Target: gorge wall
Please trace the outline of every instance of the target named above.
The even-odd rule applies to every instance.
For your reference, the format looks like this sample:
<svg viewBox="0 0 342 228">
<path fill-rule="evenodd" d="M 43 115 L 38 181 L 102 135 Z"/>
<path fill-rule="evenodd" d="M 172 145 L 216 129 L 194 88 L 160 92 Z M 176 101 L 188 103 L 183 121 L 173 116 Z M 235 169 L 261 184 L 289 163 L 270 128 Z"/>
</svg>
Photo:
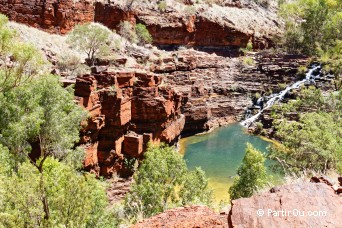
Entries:
<svg viewBox="0 0 342 228">
<path fill-rule="evenodd" d="M 92 70 L 91 74 L 80 75 L 74 81 L 64 80 L 65 84 L 75 84 L 75 94 L 77 102 L 90 112 L 90 116 L 87 125 L 81 133 L 81 144 L 85 145 L 87 153 L 84 167 L 98 175 L 109 176 L 115 173 L 124 176 L 131 174 L 132 160 L 141 158 L 148 142 L 152 141 L 173 144 L 181 134 L 190 135 L 241 120 L 245 109 L 250 106 L 253 94 L 277 89 L 279 83 L 292 83 L 295 79 L 296 67 L 305 64 L 305 58 L 270 54 L 268 59 L 258 53 L 250 56 L 256 63 L 251 66 L 243 65 L 241 58 L 231 58 L 189 49 L 181 49 L 177 51 L 164 51 L 151 47 L 139 47 L 126 43 L 123 52 L 113 54 L 115 64 L 111 66 L 110 60 L 106 59 Z M 120 1 L 111 2 L 105 1 L 83 1 L 52 0 L 27 2 L 22 0 L 14 1 L 0 0 L 0 12 L 5 13 L 11 19 L 53 33 L 65 33 L 71 30 L 76 24 L 94 21 L 100 22 L 115 30 L 122 20 L 146 24 L 154 38 L 156 45 L 187 45 L 223 48 L 227 46 L 234 47 L 244 47 L 250 39 L 256 49 L 271 46 L 270 38 L 280 31 L 273 11 L 252 3 L 208 7 L 202 4 L 190 5 L 196 11 L 189 13 L 189 6 L 172 0 L 174 6 L 168 5 L 166 10 L 162 11 L 152 4 L 136 4 L 129 8 Z M 65 37 L 47 34 L 26 28 L 19 32 L 23 39 L 34 42 L 47 55 L 47 59 L 55 66 L 59 52 L 65 48 Z M 62 76 L 68 76 L 63 72 L 58 72 Z M 135 62 L 129 66 L 125 63 Z M 21 26 L 15 26 L 19 31 Z"/>
<path fill-rule="evenodd" d="M 248 57 L 254 59 L 255 64 L 250 66 L 242 64 L 240 58 L 229 58 L 192 50 L 182 50 L 174 53 L 174 58 L 164 58 L 163 63 L 158 65 L 153 71 L 163 75 L 167 84 L 172 85 L 175 90 L 181 92 L 185 98 L 186 103 L 182 107 L 186 120 L 183 134 L 191 134 L 199 132 L 207 131 L 213 128 L 241 120 L 244 116 L 245 110 L 251 105 L 253 96 L 257 93 L 262 94 L 280 91 L 280 85 L 292 84 L 297 78 L 297 68 L 306 64 L 307 60 L 305 56 L 279 55 L 266 52 L 256 54 Z"/>
<path fill-rule="evenodd" d="M 36 1 L 16 0 L 0 0 L 0 12 L 8 16 L 10 20 L 29 25 L 30 26 L 43 29 L 52 33 L 57 33 L 64 34 L 72 29 L 76 24 L 81 23 L 92 22 L 94 17 L 93 1 L 91 0 L 74 1 L 70 0 L 40 0 Z"/>
<path fill-rule="evenodd" d="M 0 0 L 0 12 L 8 16 L 11 20 L 29 25 L 53 33 L 64 34 L 71 30 L 77 24 L 91 22 L 99 22 L 111 29 L 117 29 L 120 22 L 125 20 L 131 22 L 132 24 L 139 23 L 145 24 L 153 37 L 154 44 L 161 45 L 185 45 L 205 47 L 245 47 L 248 41 L 252 41 L 255 48 L 266 48 L 273 45 L 271 38 L 280 32 L 279 26 L 274 9 L 266 9 L 254 3 L 250 3 L 250 5 L 243 5 L 238 2 L 232 6 L 219 6 L 209 7 L 208 5 L 188 6 L 172 0 L 165 10 L 159 10 L 157 4 L 152 5 L 147 3 L 142 4 L 136 3 L 128 7 L 123 0 L 113 2 L 90 0 L 49 0 L 29 1 L 21 0 L 17 1 L 5 0 Z"/>
<path fill-rule="evenodd" d="M 244 66 L 236 59 L 230 59 L 212 54 L 191 50 L 173 52 L 170 56 L 165 55 L 150 65 L 150 71 L 144 71 L 136 69 L 126 70 L 108 70 L 106 65 L 93 67 L 93 73 L 76 78 L 75 87 L 76 101 L 90 112 L 90 118 L 87 126 L 82 132 L 82 144 L 86 145 L 87 157 L 85 161 L 85 168 L 103 176 L 110 176 L 115 173 L 125 176 L 130 175 L 131 171 L 127 162 L 133 158 L 140 159 L 147 146 L 147 142 L 164 142 L 170 144 L 177 142 L 180 135 L 190 135 L 205 131 L 237 121 L 243 118 L 244 111 L 252 104 L 251 98 L 253 94 L 279 90 L 279 84 L 289 84 L 296 80 L 296 68 L 306 63 L 306 58 L 299 56 L 282 56 L 270 55 L 267 61 L 261 61 L 267 57 L 254 56 L 257 62 L 255 66 Z"/>
<path fill-rule="evenodd" d="M 89 75 L 85 75 L 76 79 L 75 88 L 75 93 L 77 101 L 90 112 L 90 116 L 87 125 L 81 133 L 82 137 L 81 143 L 86 146 L 86 151 L 85 168 L 103 176 L 110 176 L 114 173 L 118 173 L 123 176 L 127 176 L 132 174 L 127 163 L 130 159 L 134 158 L 138 159 L 142 157 L 142 153 L 146 150 L 148 142 L 160 142 L 171 143 L 179 137 L 184 125 L 185 119 L 180 110 L 182 100 L 182 96 L 167 86 L 161 86 L 161 77 L 152 73 L 138 72 L 108 71 L 107 70 L 100 72 L 95 72 Z"/>
</svg>

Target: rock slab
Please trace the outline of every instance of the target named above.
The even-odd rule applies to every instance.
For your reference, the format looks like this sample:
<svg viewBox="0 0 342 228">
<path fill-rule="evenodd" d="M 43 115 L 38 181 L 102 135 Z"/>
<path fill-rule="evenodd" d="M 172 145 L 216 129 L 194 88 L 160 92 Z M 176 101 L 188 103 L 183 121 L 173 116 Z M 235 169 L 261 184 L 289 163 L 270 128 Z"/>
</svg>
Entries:
<svg viewBox="0 0 342 228">
<path fill-rule="evenodd" d="M 229 223 L 231 227 L 245 228 L 250 227 L 266 227 L 270 228 L 275 227 L 341 227 L 342 221 L 342 199 L 339 195 L 335 194 L 334 190 L 328 185 L 321 183 L 304 183 L 300 184 L 287 185 L 273 188 L 268 192 L 253 196 L 250 198 L 244 198 L 232 201 L 232 209 L 229 215 Z"/>
<path fill-rule="evenodd" d="M 219 215 L 210 209 L 204 206 L 192 206 L 188 207 L 184 207 L 172 209 L 160 214 L 144 220 L 131 227 L 134 228 L 147 228 L 145 227 L 154 228 L 166 227 L 169 228 L 196 228 L 194 227 L 218 228 L 227 227 L 228 225 L 226 222 L 226 215 Z"/>
</svg>

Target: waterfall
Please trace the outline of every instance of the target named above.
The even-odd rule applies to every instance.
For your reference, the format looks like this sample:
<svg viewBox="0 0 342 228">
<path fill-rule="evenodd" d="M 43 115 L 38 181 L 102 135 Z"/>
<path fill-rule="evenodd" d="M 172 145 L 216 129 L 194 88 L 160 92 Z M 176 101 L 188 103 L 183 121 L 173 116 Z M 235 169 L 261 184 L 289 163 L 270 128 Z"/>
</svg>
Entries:
<svg viewBox="0 0 342 228">
<path fill-rule="evenodd" d="M 262 97 L 258 99 L 257 104 L 260 108 L 259 112 L 256 114 L 248 118 L 241 122 L 241 125 L 248 127 L 256 121 L 263 112 L 264 110 L 269 108 L 273 106 L 275 104 L 274 103 L 282 101 L 286 94 L 290 91 L 298 88 L 302 85 L 308 83 L 310 84 L 315 83 L 315 79 L 319 78 L 320 76 L 321 65 L 312 65 L 308 72 L 306 74 L 305 79 L 298 81 L 295 83 L 287 87 L 282 91 L 278 93 L 272 94 L 266 98 L 267 101 L 265 105 L 262 105 L 264 100 Z M 319 69 L 319 72 L 316 76 L 315 74 Z"/>
</svg>

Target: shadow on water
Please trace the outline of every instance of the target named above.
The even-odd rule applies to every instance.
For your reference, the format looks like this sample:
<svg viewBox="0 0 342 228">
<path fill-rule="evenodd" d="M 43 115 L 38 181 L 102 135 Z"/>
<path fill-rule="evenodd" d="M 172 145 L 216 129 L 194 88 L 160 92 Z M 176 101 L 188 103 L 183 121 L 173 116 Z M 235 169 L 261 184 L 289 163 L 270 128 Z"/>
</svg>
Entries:
<svg viewBox="0 0 342 228">
<path fill-rule="evenodd" d="M 232 184 L 238 168 L 244 156 L 247 142 L 251 143 L 254 147 L 263 152 L 266 153 L 266 149 L 271 143 L 262 139 L 262 138 L 252 135 L 246 133 L 244 127 L 237 123 L 225 127 L 219 128 L 208 134 L 198 135 L 182 139 L 181 142 L 181 150 L 184 154 L 184 159 L 185 159 L 189 169 L 191 170 L 199 166 L 205 171 L 207 176 L 209 179 L 209 185 L 214 191 L 215 200 L 218 202 L 221 200 L 229 201 L 228 189 Z"/>
</svg>

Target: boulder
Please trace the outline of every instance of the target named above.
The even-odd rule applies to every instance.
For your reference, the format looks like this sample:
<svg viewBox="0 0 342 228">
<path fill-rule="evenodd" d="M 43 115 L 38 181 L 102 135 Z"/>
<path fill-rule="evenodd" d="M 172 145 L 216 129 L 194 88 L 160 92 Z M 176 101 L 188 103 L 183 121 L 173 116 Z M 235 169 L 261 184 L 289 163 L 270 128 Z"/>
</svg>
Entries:
<svg viewBox="0 0 342 228">
<path fill-rule="evenodd" d="M 233 227 L 321 227 L 340 227 L 342 220 L 342 198 L 337 195 L 331 187 L 324 183 L 302 183 L 300 184 L 286 185 L 272 188 L 271 191 L 255 195 L 249 198 L 243 198 L 232 201 L 232 209 L 229 215 L 229 224 Z"/>
</svg>

